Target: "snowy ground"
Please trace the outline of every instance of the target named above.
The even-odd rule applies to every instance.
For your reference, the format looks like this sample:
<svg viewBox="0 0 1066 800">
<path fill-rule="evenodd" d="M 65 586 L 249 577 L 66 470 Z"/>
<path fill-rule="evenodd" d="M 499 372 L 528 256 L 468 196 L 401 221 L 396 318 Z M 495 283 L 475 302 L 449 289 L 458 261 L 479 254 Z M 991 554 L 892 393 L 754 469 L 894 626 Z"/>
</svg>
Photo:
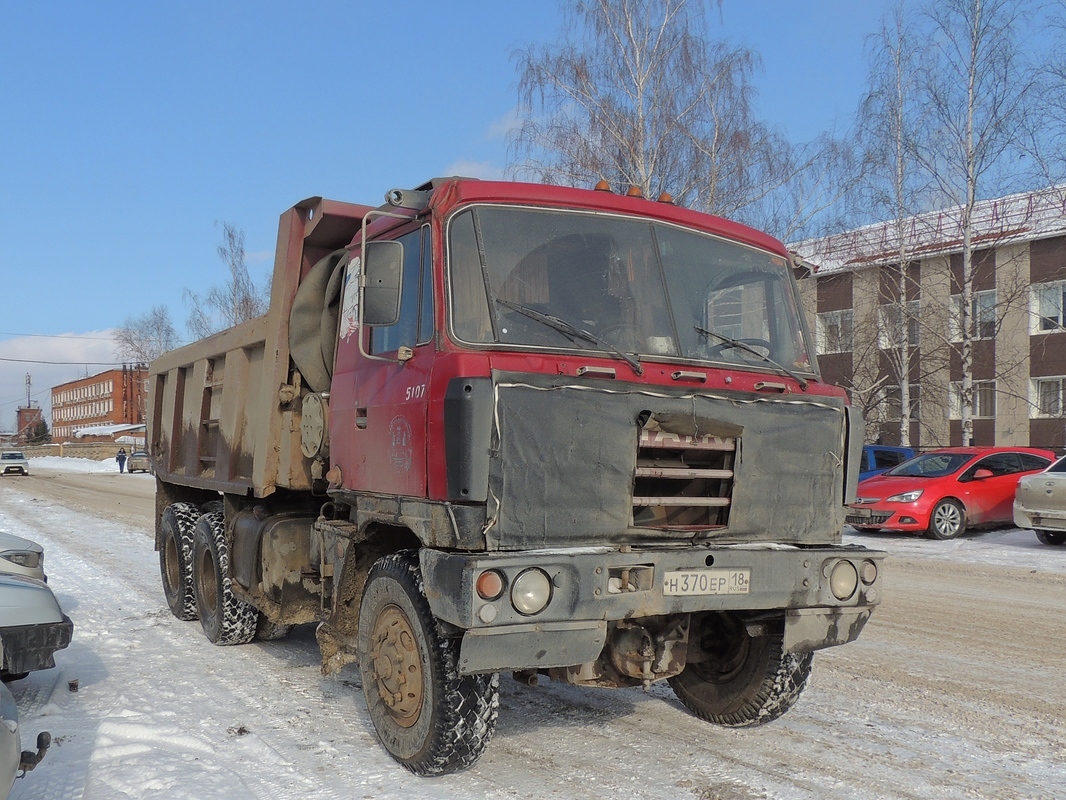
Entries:
<svg viewBox="0 0 1066 800">
<path fill-rule="evenodd" d="M 53 735 L 53 749 L 36 771 L 15 782 L 13 800 L 287 798 L 680 798 L 702 800 L 901 798 L 1061 798 L 1066 796 L 1066 669 L 1066 548 L 1042 547 L 1028 531 L 995 531 L 948 543 L 893 536 L 848 537 L 891 552 L 885 602 L 858 643 L 817 654 L 813 682 L 794 711 L 765 728 L 736 731 L 707 726 L 687 714 L 664 686 L 645 692 L 578 689 L 548 682 L 532 690 L 503 677 L 500 725 L 484 757 L 470 771 L 437 779 L 419 779 L 403 771 L 378 746 L 365 711 L 355 670 L 323 678 L 312 628 L 306 626 L 282 641 L 219 649 L 206 641 L 196 624 L 175 621 L 163 602 L 148 516 L 106 487 L 118 486 L 150 506 L 152 476 L 116 476 L 114 463 L 48 458 L 31 461 L 32 478 L 0 480 L 0 529 L 43 543 L 50 583 L 75 624 L 74 643 L 56 656 L 58 667 L 10 684 L 21 710 L 24 746 L 45 728 Z M 66 505 L 37 475 L 74 472 L 101 485 L 99 503 Z"/>
</svg>

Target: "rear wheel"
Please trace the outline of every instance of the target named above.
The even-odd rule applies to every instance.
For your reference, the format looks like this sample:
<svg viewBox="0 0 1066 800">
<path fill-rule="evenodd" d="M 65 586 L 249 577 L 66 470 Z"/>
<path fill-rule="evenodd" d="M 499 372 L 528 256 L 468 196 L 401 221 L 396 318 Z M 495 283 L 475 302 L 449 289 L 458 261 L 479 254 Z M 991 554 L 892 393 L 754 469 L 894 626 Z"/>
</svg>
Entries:
<svg viewBox="0 0 1066 800">
<path fill-rule="evenodd" d="M 427 602 L 416 553 L 405 551 L 380 558 L 371 569 L 362 595 L 357 649 L 364 696 L 378 737 L 391 756 L 410 771 L 423 776 L 446 774 L 465 768 L 476 761 L 486 747 L 495 728 L 499 705 L 499 675 L 459 675 L 458 664 L 460 639 L 442 637 Z"/>
<path fill-rule="evenodd" d="M 938 502 L 931 513 L 928 529 L 928 533 L 931 538 L 942 540 L 954 539 L 966 531 L 966 520 L 965 511 L 961 504 L 951 499 L 945 499 Z"/>
<path fill-rule="evenodd" d="M 181 620 L 195 620 L 197 615 L 192 569 L 192 557 L 195 525 L 199 514 L 197 506 L 189 503 L 175 503 L 165 507 L 160 524 L 161 538 L 159 551 L 160 569 L 164 594 L 168 605 L 174 616 Z"/>
<path fill-rule="evenodd" d="M 783 635 L 751 637 L 741 621 L 727 614 L 708 613 L 693 620 L 692 641 L 703 660 L 690 662 L 680 674 L 669 679 L 669 683 L 677 697 L 694 715 L 708 722 L 729 727 L 749 727 L 764 724 L 780 717 L 794 706 L 810 678 L 813 653 L 791 654 L 783 651 Z"/>
<path fill-rule="evenodd" d="M 1045 530 L 1036 530 L 1035 532 L 1039 541 L 1046 545 L 1059 546 L 1066 544 L 1066 533 L 1062 532 L 1049 531 Z"/>
<path fill-rule="evenodd" d="M 193 558 L 194 584 L 197 610 L 204 633 L 211 642 L 218 645 L 230 645 L 250 642 L 256 635 L 259 613 L 255 607 L 235 597 L 232 591 L 232 579 L 229 573 L 228 554 L 222 513 L 209 513 L 201 516 L 195 527 Z"/>
</svg>

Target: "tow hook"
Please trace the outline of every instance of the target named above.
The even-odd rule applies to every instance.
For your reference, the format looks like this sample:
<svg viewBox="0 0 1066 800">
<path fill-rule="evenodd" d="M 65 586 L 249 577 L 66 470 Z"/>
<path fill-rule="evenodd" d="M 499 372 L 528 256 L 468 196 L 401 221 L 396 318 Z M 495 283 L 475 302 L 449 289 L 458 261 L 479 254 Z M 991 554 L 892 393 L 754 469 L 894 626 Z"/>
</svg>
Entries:
<svg viewBox="0 0 1066 800">
<path fill-rule="evenodd" d="M 46 731 L 39 733 L 37 740 L 37 752 L 27 751 L 23 751 L 20 757 L 19 768 L 23 773 L 31 771 L 43 760 L 51 744 L 51 735 Z"/>
</svg>

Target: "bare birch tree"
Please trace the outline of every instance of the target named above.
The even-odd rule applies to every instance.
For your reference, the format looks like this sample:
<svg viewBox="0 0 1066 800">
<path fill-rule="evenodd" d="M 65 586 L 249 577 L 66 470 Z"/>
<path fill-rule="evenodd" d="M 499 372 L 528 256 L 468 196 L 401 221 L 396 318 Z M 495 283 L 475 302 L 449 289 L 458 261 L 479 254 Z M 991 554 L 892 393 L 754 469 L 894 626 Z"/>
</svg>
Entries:
<svg viewBox="0 0 1066 800">
<path fill-rule="evenodd" d="M 156 306 L 143 315 L 127 317 L 123 324 L 112 333 L 116 348 L 116 356 L 121 359 L 136 363 L 148 363 L 178 345 L 178 337 L 170 318 L 168 309 L 164 306 Z"/>
<path fill-rule="evenodd" d="M 871 40 L 870 87 L 860 106 L 858 129 L 864 170 L 858 191 L 867 207 L 891 225 L 897 258 L 897 266 L 885 273 L 895 279 L 879 281 L 877 304 L 879 319 L 873 321 L 878 329 L 877 341 L 882 348 L 892 383 L 899 387 L 899 439 L 901 445 L 909 446 L 912 409 L 910 386 L 919 367 L 918 332 L 919 315 L 909 298 L 915 295 L 917 287 L 910 268 L 919 239 L 911 223 L 918 209 L 916 204 L 928 196 L 917 157 L 915 134 L 922 129 L 922 109 L 918 94 L 919 65 L 924 63 L 922 40 L 906 16 L 903 3 L 898 1 Z"/>
<path fill-rule="evenodd" d="M 746 48 L 709 40 L 704 4 L 685 0 L 578 0 L 567 7 L 563 38 L 554 46 L 527 49 L 518 54 L 519 92 L 525 119 L 512 142 L 516 175 L 546 182 L 591 186 L 604 178 L 618 191 L 635 185 L 650 199 L 667 192 L 680 204 L 725 216 L 740 217 L 788 181 L 811 158 L 798 158 L 782 137 L 754 117 L 752 78 L 759 64 L 756 54 Z"/>
<path fill-rule="evenodd" d="M 184 298 L 190 311 L 187 323 L 190 333 L 198 337 L 204 337 L 262 315 L 266 312 L 269 300 L 269 288 L 260 290 L 252 280 L 247 269 L 244 242 L 244 233 L 228 222 L 223 222 L 223 242 L 218 248 L 218 255 L 229 271 L 229 281 L 222 286 L 212 287 L 202 296 L 186 288 Z"/>
<path fill-rule="evenodd" d="M 1006 180 L 1027 139 L 1024 124 L 1034 85 L 1034 72 L 1024 60 L 1016 40 L 1029 4 L 1018 0 L 936 0 L 929 13 L 934 46 L 921 77 L 921 98 L 928 112 L 928 124 L 923 129 L 926 139 L 916 152 L 923 167 L 934 180 L 945 203 L 959 207 L 962 260 L 957 311 L 961 366 L 960 409 L 964 445 L 972 442 L 974 399 L 974 342 L 977 337 L 974 321 L 975 246 L 973 213 L 978 200 L 1007 188 Z"/>
</svg>

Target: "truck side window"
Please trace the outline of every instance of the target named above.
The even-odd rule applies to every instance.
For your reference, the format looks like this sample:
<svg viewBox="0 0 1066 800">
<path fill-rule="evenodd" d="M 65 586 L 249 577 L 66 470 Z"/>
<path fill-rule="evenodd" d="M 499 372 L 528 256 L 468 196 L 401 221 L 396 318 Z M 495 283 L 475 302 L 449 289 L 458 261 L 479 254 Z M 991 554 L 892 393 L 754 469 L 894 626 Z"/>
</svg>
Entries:
<svg viewBox="0 0 1066 800">
<path fill-rule="evenodd" d="M 399 320 L 394 325 L 371 328 L 370 354 L 376 354 L 395 352 L 402 346 L 414 347 L 418 334 L 421 260 L 422 250 L 421 240 L 422 232 L 418 230 L 398 238 L 404 247 L 404 257 Z"/>
<path fill-rule="evenodd" d="M 432 341 L 434 332 L 433 286 L 432 267 L 432 239 L 429 226 L 424 226 L 422 230 L 421 289 L 420 313 L 419 320 L 418 344 L 423 344 Z"/>
</svg>

